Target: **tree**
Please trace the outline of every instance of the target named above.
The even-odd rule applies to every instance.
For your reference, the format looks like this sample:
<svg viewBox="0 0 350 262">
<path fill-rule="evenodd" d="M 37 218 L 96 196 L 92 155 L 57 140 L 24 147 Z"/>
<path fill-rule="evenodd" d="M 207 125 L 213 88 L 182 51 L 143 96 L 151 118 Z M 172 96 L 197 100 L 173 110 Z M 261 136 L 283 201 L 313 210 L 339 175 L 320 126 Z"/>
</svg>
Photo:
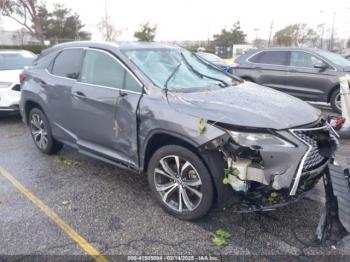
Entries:
<svg viewBox="0 0 350 262">
<path fill-rule="evenodd" d="M 135 37 L 139 40 L 137 41 L 142 41 L 149 42 L 154 41 L 157 29 L 157 25 L 150 25 L 150 23 L 148 22 L 143 23 L 145 24 L 141 24 L 139 30 L 134 33 L 134 37 Z"/>
<path fill-rule="evenodd" d="M 58 42 L 63 42 L 63 41 L 80 39 L 83 40 L 87 40 L 91 37 L 90 33 L 82 30 L 84 26 L 81 21 L 79 15 L 72 13 L 71 9 L 59 4 L 55 4 L 53 12 L 48 12 L 45 6 L 41 6 L 38 10 L 40 16 L 40 20 L 42 27 L 43 35 L 48 39 L 54 39 Z"/>
<path fill-rule="evenodd" d="M 316 32 L 316 31 L 310 28 L 308 28 L 306 24 L 291 24 L 280 30 L 276 32 L 274 38 L 277 45 L 284 46 L 299 46 L 308 42 L 312 44 L 313 45 L 315 45 L 320 37 L 319 36 Z"/>
<path fill-rule="evenodd" d="M 39 5 L 37 0 L 0 0 L 0 11 L 2 15 L 8 17 L 12 19 L 25 28 L 43 44 L 44 39 L 41 25 L 40 18 L 38 14 L 38 9 L 40 5 Z"/>
<path fill-rule="evenodd" d="M 119 36 L 121 35 L 121 31 L 116 29 L 114 25 L 111 23 L 110 18 L 109 16 L 102 18 L 98 25 L 98 28 L 101 34 L 102 34 L 105 41 L 116 41 Z"/>
<path fill-rule="evenodd" d="M 220 34 L 213 35 L 214 39 L 214 43 L 219 46 L 227 46 L 225 47 L 231 46 L 235 44 L 244 44 L 246 41 L 246 35 L 241 29 L 240 23 L 238 20 L 237 22 L 233 24 L 232 28 L 229 30 L 223 29 Z"/>
</svg>

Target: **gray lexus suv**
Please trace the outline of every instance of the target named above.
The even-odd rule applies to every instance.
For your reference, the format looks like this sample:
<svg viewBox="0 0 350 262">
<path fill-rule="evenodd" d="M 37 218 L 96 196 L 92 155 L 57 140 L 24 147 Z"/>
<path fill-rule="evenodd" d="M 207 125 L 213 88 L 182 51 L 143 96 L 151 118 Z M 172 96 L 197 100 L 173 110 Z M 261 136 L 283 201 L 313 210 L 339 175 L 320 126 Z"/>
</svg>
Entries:
<svg viewBox="0 0 350 262">
<path fill-rule="evenodd" d="M 29 126 L 34 143 L 41 152 L 47 154 L 57 153 L 65 143 L 84 154 L 135 172 L 147 174 L 150 188 L 157 200 L 166 211 L 179 218 L 189 220 L 202 217 L 212 208 L 230 207 L 237 212 L 270 210 L 300 199 L 317 183 L 331 161 L 337 145 L 336 135 L 332 129 L 321 117 L 320 111 L 298 99 L 266 87 L 244 81 L 224 72 L 178 46 L 153 43 L 126 43 L 122 44 L 86 42 L 73 42 L 59 45 L 43 51 L 31 67 L 24 71 L 20 109 L 24 122 Z"/>
<path fill-rule="evenodd" d="M 249 52 L 243 55 L 236 60 L 236 67 L 231 72 L 236 75 L 253 82 L 270 87 L 308 101 L 317 101 L 330 103 L 334 111 L 341 113 L 341 107 L 339 89 L 339 77 L 350 74 L 350 61 L 338 54 L 318 49 L 296 48 L 271 48 L 269 49 L 260 49 Z"/>
</svg>

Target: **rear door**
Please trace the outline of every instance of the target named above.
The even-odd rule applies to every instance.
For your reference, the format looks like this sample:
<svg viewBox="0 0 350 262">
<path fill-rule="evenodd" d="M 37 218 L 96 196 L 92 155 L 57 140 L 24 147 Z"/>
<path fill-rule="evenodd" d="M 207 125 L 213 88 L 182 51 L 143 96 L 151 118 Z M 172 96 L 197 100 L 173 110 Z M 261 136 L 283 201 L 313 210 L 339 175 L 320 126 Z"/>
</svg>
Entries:
<svg viewBox="0 0 350 262">
<path fill-rule="evenodd" d="M 77 142 L 80 149 L 84 151 L 96 154 L 113 161 L 117 161 L 129 166 L 134 167 L 138 167 L 137 140 L 137 108 L 139 100 L 142 94 L 142 85 L 120 61 L 112 54 L 105 51 L 94 49 L 87 49 L 86 51 L 80 79 L 74 86 L 71 93 L 72 97 L 72 101 L 74 125 L 74 132 L 77 137 Z"/>
<path fill-rule="evenodd" d="M 71 48 L 69 49 L 65 49 L 59 53 L 53 61 L 48 70 L 50 74 L 42 74 L 40 78 L 36 79 L 39 83 L 45 93 L 50 112 L 49 112 L 52 129 L 55 137 L 66 142 L 75 143 L 75 138 L 73 130 L 71 114 L 72 107 L 71 100 L 71 91 L 77 80 L 80 74 L 82 61 L 84 52 L 83 48 Z"/>
<path fill-rule="evenodd" d="M 263 51 L 256 54 L 252 56 L 247 60 L 251 65 L 254 71 L 254 78 L 258 84 L 264 85 L 270 87 L 280 90 L 285 90 L 287 74 L 287 66 L 289 59 L 289 51 L 270 51 Z"/>
<path fill-rule="evenodd" d="M 291 54 L 289 68 L 288 72 L 287 87 L 287 92 L 293 95 L 306 100 L 317 101 L 321 101 L 328 93 L 330 89 L 333 85 L 333 77 L 336 73 L 335 69 L 331 66 L 326 63 L 323 59 L 310 53 L 303 51 L 292 51 Z M 328 65 L 328 69 L 323 69 L 315 68 L 315 65 L 324 63 Z"/>
</svg>

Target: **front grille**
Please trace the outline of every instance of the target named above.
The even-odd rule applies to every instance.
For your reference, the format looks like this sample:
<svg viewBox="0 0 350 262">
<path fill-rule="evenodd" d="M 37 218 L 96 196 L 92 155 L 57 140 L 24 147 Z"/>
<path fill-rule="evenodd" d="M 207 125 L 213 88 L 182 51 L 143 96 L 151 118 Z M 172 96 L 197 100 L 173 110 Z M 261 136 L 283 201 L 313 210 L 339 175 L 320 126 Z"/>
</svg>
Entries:
<svg viewBox="0 0 350 262">
<path fill-rule="evenodd" d="M 302 172 L 305 172 L 310 171 L 319 167 L 327 161 L 327 159 L 320 154 L 319 149 L 318 141 L 319 139 L 318 132 L 320 131 L 319 129 L 315 129 L 315 130 L 310 129 L 308 130 L 295 130 L 293 131 L 296 136 L 302 141 L 308 144 L 311 148 L 305 160 Z"/>
</svg>

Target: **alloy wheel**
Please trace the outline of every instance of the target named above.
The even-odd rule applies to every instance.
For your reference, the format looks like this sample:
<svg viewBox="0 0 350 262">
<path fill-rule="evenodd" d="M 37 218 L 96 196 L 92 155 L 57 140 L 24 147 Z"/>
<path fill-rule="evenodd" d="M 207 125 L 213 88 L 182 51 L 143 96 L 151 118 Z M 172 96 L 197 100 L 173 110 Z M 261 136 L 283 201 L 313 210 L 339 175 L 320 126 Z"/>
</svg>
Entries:
<svg viewBox="0 0 350 262">
<path fill-rule="evenodd" d="M 341 113 L 341 97 L 340 92 L 336 95 L 335 100 L 335 104 L 336 106 L 339 110 Z"/>
<path fill-rule="evenodd" d="M 31 122 L 31 131 L 34 141 L 39 148 L 43 150 L 47 147 L 48 143 L 48 136 L 44 121 L 43 120 L 40 116 L 41 115 L 34 113 L 36 114 L 32 114 L 30 124 Z"/>
<path fill-rule="evenodd" d="M 196 209 L 200 205 L 203 195 L 201 191 L 202 182 L 198 173 L 194 167 L 190 162 L 175 155 L 162 157 L 154 171 L 154 181 L 156 190 L 160 195 L 163 202 L 169 207 L 177 212 L 192 211 Z"/>
</svg>

